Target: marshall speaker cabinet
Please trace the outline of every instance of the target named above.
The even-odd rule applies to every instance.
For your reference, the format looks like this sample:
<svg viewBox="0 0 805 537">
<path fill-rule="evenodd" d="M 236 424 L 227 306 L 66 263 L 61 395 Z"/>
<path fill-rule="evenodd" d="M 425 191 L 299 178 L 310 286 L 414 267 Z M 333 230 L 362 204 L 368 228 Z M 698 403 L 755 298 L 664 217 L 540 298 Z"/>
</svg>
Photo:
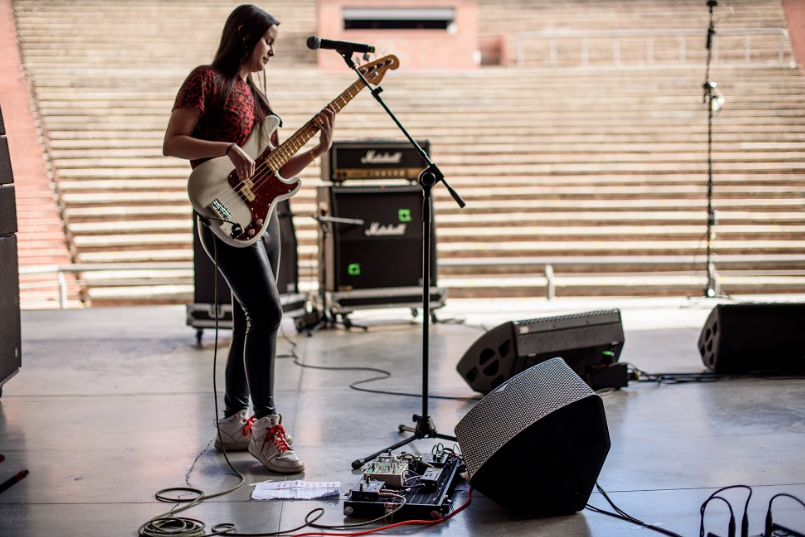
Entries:
<svg viewBox="0 0 805 537">
<path fill-rule="evenodd" d="M 0 394 L 5 383 L 18 372 L 21 366 L 21 325 L 19 283 L 18 246 L 16 234 L 17 227 L 15 193 L 8 145 L 1 110 L 0 113 Z"/>
<path fill-rule="evenodd" d="M 422 305 L 423 234 L 422 208 L 423 196 L 420 186 L 389 186 L 353 187 L 328 185 L 318 187 L 317 197 L 319 216 L 358 220 L 363 224 L 345 224 L 323 220 L 319 232 L 319 285 L 327 310 L 334 314 L 343 314 L 361 308 L 401 306 L 415 308 Z M 435 309 L 444 305 L 445 291 L 437 287 L 435 223 L 431 239 L 430 293 L 431 308 Z"/>
<path fill-rule="evenodd" d="M 277 283 L 284 314 L 295 316 L 303 311 L 308 297 L 298 291 L 298 272 L 297 241 L 289 201 L 284 199 L 277 206 L 281 234 L 280 259 L 280 269 Z M 194 303 L 187 306 L 187 324 L 198 329 L 199 339 L 203 328 L 214 328 L 216 324 L 215 295 L 215 271 L 214 264 L 204 250 L 198 237 L 196 217 L 193 221 L 194 253 Z M 218 282 L 218 327 L 223 328 L 232 328 L 232 295 L 224 278 L 219 275 Z M 268 241 L 272 238 L 265 234 L 264 241 Z"/>
</svg>

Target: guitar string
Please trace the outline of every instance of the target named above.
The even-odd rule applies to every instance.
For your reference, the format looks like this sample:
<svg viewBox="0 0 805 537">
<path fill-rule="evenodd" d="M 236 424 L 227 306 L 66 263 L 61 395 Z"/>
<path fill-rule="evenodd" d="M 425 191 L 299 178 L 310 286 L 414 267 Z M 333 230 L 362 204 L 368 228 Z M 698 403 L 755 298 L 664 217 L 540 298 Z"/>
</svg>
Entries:
<svg viewBox="0 0 805 537">
<path fill-rule="evenodd" d="M 251 190 L 255 191 L 265 184 L 270 176 L 277 173 L 283 164 L 277 167 L 276 171 L 270 166 L 268 161 L 276 154 L 284 156 L 286 162 L 296 154 L 307 141 L 314 136 L 319 129 L 315 125 L 311 125 L 313 119 L 311 119 L 285 143 L 265 158 L 249 180 L 253 180 Z M 331 103 L 339 113 L 366 85 L 360 78 Z M 247 186 L 244 181 L 239 181 L 226 196 L 222 196 L 221 202 L 225 204 L 237 200 L 242 192 Z M 376 70 L 385 65 L 391 65 L 392 61 L 388 61 L 367 68 L 364 74 L 369 78 L 375 79 L 380 73 Z M 294 147 L 294 142 L 300 134 L 305 134 L 310 125 L 313 130 L 309 134 L 308 138 L 291 152 L 287 151 L 288 147 Z M 343 101 L 343 106 L 338 104 L 339 99 Z M 345 94 L 349 95 L 349 99 L 345 99 Z"/>
<path fill-rule="evenodd" d="M 258 166 L 256 171 L 249 180 L 253 180 L 251 190 L 255 191 L 266 183 L 265 179 L 278 172 L 281 166 L 275 166 L 276 170 L 270 165 L 269 160 L 276 155 L 280 157 L 285 157 L 286 162 L 315 135 L 319 128 L 312 124 L 312 118 L 288 140 L 265 158 Z M 358 81 L 330 103 L 340 112 L 362 88 L 356 87 L 363 81 Z M 234 201 L 240 197 L 240 193 L 247 187 L 244 181 L 239 181 L 228 194 L 218 199 L 224 204 Z M 304 143 L 299 144 L 296 140 L 305 135 L 309 135 Z M 343 106 L 337 103 L 338 99 L 345 101 Z M 350 100 L 345 100 L 344 93 L 349 94 Z M 354 96 L 350 90 L 356 90 Z M 312 127 L 312 132 L 306 132 Z"/>
<path fill-rule="evenodd" d="M 270 166 L 268 160 L 275 155 L 285 156 L 286 162 L 298 152 L 310 138 L 314 136 L 318 129 L 315 125 L 307 140 L 291 151 L 287 152 L 287 146 L 293 147 L 292 141 L 296 139 L 297 135 L 307 130 L 313 120 L 311 120 L 285 143 L 280 146 L 277 151 L 273 152 L 265 159 L 261 163 L 255 173 L 250 179 L 258 178 L 252 185 L 252 190 L 255 190 L 264 184 L 262 180 L 279 171 L 281 164 L 276 171 Z M 330 103 L 336 107 L 339 113 L 366 85 L 362 79 L 358 79 L 338 97 Z M 365 68 L 361 71 L 367 78 L 374 79 L 382 73 L 377 70 L 390 65 L 394 62 L 390 59 Z M 239 181 L 226 196 L 221 198 L 228 203 L 237 199 L 246 186 L 243 181 Z M 337 103 L 339 99 L 344 102 L 342 106 Z M 269 171 L 263 176 L 266 167 Z M 349 95 L 349 99 L 345 99 L 345 94 Z"/>
<path fill-rule="evenodd" d="M 280 157 L 284 157 L 285 163 L 291 158 L 315 135 L 319 128 L 312 124 L 313 119 L 311 119 L 289 139 L 286 143 L 282 144 L 262 161 L 250 179 L 252 184 L 250 189 L 253 193 L 269 182 L 270 177 L 278 173 L 281 166 L 275 171 L 270 165 L 269 160 L 276 154 Z M 348 88 L 337 98 L 330 103 L 340 112 L 366 85 L 360 78 Z M 227 195 L 221 197 L 220 202 L 225 205 L 241 197 L 241 193 L 247 186 L 244 181 L 239 181 Z M 298 138 L 309 134 L 307 140 L 298 147 L 294 147 L 298 142 Z M 338 104 L 339 99 L 345 102 L 343 106 Z M 345 94 L 349 95 L 349 100 L 345 100 Z M 308 133 L 308 128 L 312 126 L 312 132 Z M 377 73 L 370 73 L 374 79 Z M 287 150 L 293 148 L 292 152 Z M 353 95 L 352 90 L 355 90 Z"/>
<path fill-rule="evenodd" d="M 266 182 L 264 180 L 272 174 L 278 173 L 282 166 L 300 150 L 320 129 L 312 123 L 314 119 L 311 119 L 285 143 L 278 148 L 264 159 L 259 167 L 260 171 L 255 173 L 250 179 L 258 178 L 253 182 L 252 190 L 257 190 Z M 341 95 L 330 103 L 335 107 L 338 113 L 361 91 L 362 87 L 357 87 L 363 82 L 359 80 L 342 93 Z M 241 181 L 233 190 L 234 197 L 230 197 L 229 201 L 235 200 L 246 185 Z M 285 162 L 279 165 L 270 166 L 269 160 L 276 155 L 278 157 L 284 157 Z M 308 139 L 300 144 L 297 139 L 306 135 Z M 269 168 L 267 174 L 261 175 L 265 168 Z M 345 102 L 343 105 L 337 104 L 339 99 Z M 349 94 L 349 100 L 345 99 L 345 94 Z M 312 132 L 307 132 L 309 127 L 312 127 Z"/>
</svg>

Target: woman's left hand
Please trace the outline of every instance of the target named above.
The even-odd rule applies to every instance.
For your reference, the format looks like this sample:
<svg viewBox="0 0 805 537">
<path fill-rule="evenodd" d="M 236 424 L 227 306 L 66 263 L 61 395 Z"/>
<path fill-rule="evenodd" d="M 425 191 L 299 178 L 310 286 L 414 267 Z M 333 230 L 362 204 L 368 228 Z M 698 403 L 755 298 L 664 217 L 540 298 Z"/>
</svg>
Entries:
<svg viewBox="0 0 805 537">
<path fill-rule="evenodd" d="M 316 149 L 316 153 L 320 155 L 329 150 L 332 145 L 333 139 L 333 134 L 336 112 L 332 104 L 328 104 L 321 112 L 314 117 L 314 122 L 320 130 L 320 139 L 319 144 Z"/>
</svg>

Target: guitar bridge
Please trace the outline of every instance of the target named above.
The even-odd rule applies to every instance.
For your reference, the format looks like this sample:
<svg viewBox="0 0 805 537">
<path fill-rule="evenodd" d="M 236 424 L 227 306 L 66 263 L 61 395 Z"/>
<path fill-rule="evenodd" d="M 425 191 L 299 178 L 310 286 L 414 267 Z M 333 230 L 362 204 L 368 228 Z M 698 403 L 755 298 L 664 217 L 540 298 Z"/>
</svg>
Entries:
<svg viewBox="0 0 805 537">
<path fill-rule="evenodd" d="M 217 215 L 219 219 L 226 222 L 231 221 L 232 215 L 224 205 L 216 198 L 208 207 Z"/>
</svg>

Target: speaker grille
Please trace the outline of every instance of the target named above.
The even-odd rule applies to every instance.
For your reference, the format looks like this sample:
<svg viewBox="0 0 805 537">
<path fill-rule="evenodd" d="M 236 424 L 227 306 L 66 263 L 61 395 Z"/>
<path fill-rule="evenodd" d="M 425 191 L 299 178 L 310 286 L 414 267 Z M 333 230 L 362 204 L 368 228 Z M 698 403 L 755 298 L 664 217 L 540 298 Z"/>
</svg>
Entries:
<svg viewBox="0 0 805 537">
<path fill-rule="evenodd" d="M 573 314 L 543 318 L 538 318 L 527 320 L 515 321 L 515 326 L 528 327 L 527 331 L 546 330 L 553 330 L 566 326 L 576 327 L 580 324 L 591 325 L 610 323 L 621 323 L 620 312 L 617 308 L 612 310 L 601 310 L 583 313 Z"/>
<path fill-rule="evenodd" d="M 575 402 L 596 395 L 591 388 L 569 369 L 561 358 L 555 358 L 543 362 L 512 377 L 480 401 L 457 425 L 455 431 L 465 459 L 470 477 L 474 476 L 494 454 L 517 435 L 534 423 L 554 412 Z M 489 420 L 489 416 L 505 416 L 505 419 Z M 513 416 L 507 409 L 518 409 Z"/>
</svg>

